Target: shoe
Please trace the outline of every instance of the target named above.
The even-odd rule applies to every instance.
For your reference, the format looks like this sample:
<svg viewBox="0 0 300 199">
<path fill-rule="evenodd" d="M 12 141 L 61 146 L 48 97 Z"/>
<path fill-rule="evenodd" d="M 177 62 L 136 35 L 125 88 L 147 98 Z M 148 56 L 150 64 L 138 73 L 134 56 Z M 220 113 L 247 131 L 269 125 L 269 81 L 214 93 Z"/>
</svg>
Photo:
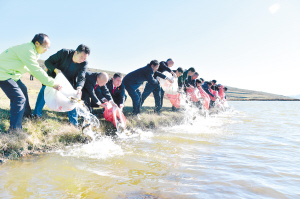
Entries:
<svg viewBox="0 0 300 199">
<path fill-rule="evenodd" d="M 34 115 L 32 114 L 28 114 L 30 115 L 24 115 L 22 116 L 29 119 L 33 119 L 34 117 Z"/>
<path fill-rule="evenodd" d="M 161 115 L 161 114 L 160 110 L 154 110 L 154 113 L 158 114 L 156 115 Z"/>
</svg>

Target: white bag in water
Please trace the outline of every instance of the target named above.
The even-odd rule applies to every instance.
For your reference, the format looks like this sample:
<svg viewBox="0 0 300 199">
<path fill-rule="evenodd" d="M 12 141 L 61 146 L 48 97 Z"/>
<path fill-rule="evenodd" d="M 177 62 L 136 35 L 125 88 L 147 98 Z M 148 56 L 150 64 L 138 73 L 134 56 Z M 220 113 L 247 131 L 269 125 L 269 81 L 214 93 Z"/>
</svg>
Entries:
<svg viewBox="0 0 300 199">
<path fill-rule="evenodd" d="M 167 80 L 163 79 L 160 80 L 160 84 L 162 88 L 165 92 L 167 94 L 177 94 L 178 92 L 178 79 L 173 77 L 170 73 L 165 71 L 165 72 L 162 73 L 168 77 L 168 78 L 173 80 L 175 82 L 171 83 Z"/>
<path fill-rule="evenodd" d="M 60 112 L 65 112 L 73 110 L 76 107 L 76 103 L 71 102 L 71 97 L 78 98 L 76 89 L 75 91 L 72 86 L 66 78 L 62 73 L 59 73 L 55 78 L 55 84 L 59 84 L 63 87 L 62 88 L 59 92 L 51 87 L 46 86 L 44 93 L 44 95 L 45 101 L 49 109 Z"/>
</svg>

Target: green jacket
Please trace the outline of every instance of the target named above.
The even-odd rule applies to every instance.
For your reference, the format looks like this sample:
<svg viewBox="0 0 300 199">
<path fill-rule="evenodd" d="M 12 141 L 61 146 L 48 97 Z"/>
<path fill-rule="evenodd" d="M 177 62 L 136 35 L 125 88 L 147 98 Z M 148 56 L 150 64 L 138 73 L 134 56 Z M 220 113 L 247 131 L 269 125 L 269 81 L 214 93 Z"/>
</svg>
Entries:
<svg viewBox="0 0 300 199">
<path fill-rule="evenodd" d="M 36 78 L 43 84 L 47 86 L 54 87 L 54 79 L 48 76 L 46 72 L 40 67 L 37 61 L 39 57 L 34 44 L 31 42 L 27 43 L 11 47 L 0 54 L 0 81 L 4 81 L 10 79 L 17 81 L 22 77 L 22 75 L 28 72 Z"/>
</svg>

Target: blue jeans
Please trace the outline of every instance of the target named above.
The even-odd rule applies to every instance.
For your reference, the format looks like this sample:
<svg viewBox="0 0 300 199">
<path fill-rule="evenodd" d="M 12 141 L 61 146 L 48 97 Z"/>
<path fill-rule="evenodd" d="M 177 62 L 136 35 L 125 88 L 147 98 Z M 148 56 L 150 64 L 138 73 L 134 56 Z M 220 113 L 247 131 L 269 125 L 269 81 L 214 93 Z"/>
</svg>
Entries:
<svg viewBox="0 0 300 199">
<path fill-rule="evenodd" d="M 132 99 L 133 107 L 133 112 L 131 113 L 135 114 L 135 115 L 140 113 L 140 109 L 141 95 L 139 88 L 140 85 L 138 84 L 136 85 L 129 81 L 123 81 L 123 83 L 129 95 Z"/>
<path fill-rule="evenodd" d="M 162 96 L 163 98 L 162 94 L 162 90 L 164 95 L 164 92 L 159 84 L 153 84 L 147 83 L 145 87 L 144 91 L 141 98 L 141 106 L 142 106 L 146 98 L 153 92 L 154 97 L 155 101 L 155 110 L 159 112 L 162 106 Z"/>
<path fill-rule="evenodd" d="M 23 84 L 27 90 L 26 86 L 19 79 L 16 83 L 13 79 L 9 79 L 4 81 L 0 81 L 0 87 L 6 95 L 10 100 L 10 129 L 22 129 L 22 118 L 25 110 L 26 100 L 25 94 L 24 94 L 19 85 L 19 84 Z"/>
<path fill-rule="evenodd" d="M 43 85 L 38 95 L 38 96 L 33 114 L 38 116 L 41 117 L 42 115 L 42 110 L 45 104 L 44 95 L 44 93 L 46 86 Z M 78 115 L 75 107 L 73 110 L 68 112 L 69 122 L 76 126 L 78 126 Z"/>
</svg>

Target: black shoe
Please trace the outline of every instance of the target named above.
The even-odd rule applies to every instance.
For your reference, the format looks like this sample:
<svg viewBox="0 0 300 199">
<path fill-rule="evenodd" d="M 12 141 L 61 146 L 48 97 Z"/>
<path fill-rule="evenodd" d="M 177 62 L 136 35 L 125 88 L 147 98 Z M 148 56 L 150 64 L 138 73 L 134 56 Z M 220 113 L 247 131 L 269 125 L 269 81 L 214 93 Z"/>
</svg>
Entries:
<svg viewBox="0 0 300 199">
<path fill-rule="evenodd" d="M 154 113 L 158 114 L 156 115 L 161 115 L 161 114 L 160 110 L 155 110 Z"/>
<path fill-rule="evenodd" d="M 24 115 L 22 116 L 29 119 L 33 119 L 34 117 L 34 115 L 32 114 L 28 114 L 30 115 Z"/>
</svg>

